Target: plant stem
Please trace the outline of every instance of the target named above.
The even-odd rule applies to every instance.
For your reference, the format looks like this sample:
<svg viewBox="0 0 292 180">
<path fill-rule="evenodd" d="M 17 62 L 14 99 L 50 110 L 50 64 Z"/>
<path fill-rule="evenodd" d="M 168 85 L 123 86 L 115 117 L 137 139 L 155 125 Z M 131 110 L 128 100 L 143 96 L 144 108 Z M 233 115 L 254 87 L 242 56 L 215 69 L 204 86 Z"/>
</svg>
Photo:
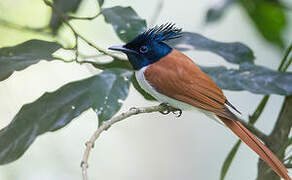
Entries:
<svg viewBox="0 0 292 180">
<path fill-rule="evenodd" d="M 284 56 L 281 62 L 279 68 L 278 66 L 278 71 L 283 71 L 284 72 L 288 69 L 285 69 L 287 67 L 288 68 L 286 64 L 285 68 L 282 67 L 285 65 L 285 64 L 288 58 L 290 53 L 291 53 L 292 49 L 292 43 L 291 43 L 285 52 Z"/>
<path fill-rule="evenodd" d="M 271 134 L 269 136 L 269 141 L 266 142 L 268 147 L 274 152 L 275 152 L 279 159 L 283 161 L 285 157 L 285 150 L 281 151 L 282 146 L 286 146 L 286 142 L 289 141 L 289 134 L 291 130 L 292 124 L 292 113 L 291 109 L 292 105 L 292 96 L 289 96 L 285 98 L 284 103 L 282 106 L 280 114 L 274 127 Z M 258 176 L 257 180 L 280 180 L 280 177 L 273 172 L 261 159 L 258 164 Z"/>
</svg>

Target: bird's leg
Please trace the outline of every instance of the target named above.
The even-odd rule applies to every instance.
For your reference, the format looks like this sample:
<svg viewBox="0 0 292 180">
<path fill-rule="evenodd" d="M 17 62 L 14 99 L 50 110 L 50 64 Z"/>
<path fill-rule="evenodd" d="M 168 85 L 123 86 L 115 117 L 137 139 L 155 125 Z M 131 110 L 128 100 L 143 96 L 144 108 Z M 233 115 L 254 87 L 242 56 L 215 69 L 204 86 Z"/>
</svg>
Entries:
<svg viewBox="0 0 292 180">
<path fill-rule="evenodd" d="M 162 106 L 164 109 L 163 111 L 159 111 L 161 114 L 166 115 L 170 113 L 171 112 L 177 116 L 175 117 L 180 117 L 182 114 L 182 110 L 177 108 L 175 108 L 171 106 L 167 103 L 162 103 L 158 106 Z"/>
</svg>

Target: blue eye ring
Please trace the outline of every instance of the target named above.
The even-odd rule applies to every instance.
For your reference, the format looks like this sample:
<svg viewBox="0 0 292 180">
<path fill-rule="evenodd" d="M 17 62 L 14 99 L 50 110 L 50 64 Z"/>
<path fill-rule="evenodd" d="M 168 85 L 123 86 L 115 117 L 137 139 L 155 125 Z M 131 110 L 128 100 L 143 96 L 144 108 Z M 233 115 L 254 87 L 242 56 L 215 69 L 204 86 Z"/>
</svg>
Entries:
<svg viewBox="0 0 292 180">
<path fill-rule="evenodd" d="M 141 45 L 139 52 L 140 50 L 140 53 L 144 54 L 148 52 L 148 47 L 144 45 L 142 47 Z"/>
</svg>

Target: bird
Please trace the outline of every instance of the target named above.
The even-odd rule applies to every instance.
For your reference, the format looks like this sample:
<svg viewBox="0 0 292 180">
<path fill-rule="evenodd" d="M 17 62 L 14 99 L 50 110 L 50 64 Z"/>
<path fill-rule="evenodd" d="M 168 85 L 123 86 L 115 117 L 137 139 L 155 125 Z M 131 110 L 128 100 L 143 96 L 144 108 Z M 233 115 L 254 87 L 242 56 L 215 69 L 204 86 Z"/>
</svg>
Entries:
<svg viewBox="0 0 292 180">
<path fill-rule="evenodd" d="M 192 59 L 167 44 L 167 41 L 179 38 L 183 35 L 181 28 L 177 28 L 174 23 L 166 23 L 146 30 L 138 35 L 132 40 L 124 45 L 120 46 L 112 46 L 108 49 L 118 51 L 125 53 L 135 72 L 135 76 L 140 87 L 159 101 L 165 105 L 172 107 L 178 110 L 198 110 L 215 119 L 219 120 L 243 141 L 248 146 L 281 177 L 286 180 L 291 180 L 288 174 L 288 170 L 272 151 L 267 147 L 240 122 L 236 114 L 232 112 L 232 109 L 240 113 L 227 99 L 221 90 L 212 79 L 199 68 Z"/>
</svg>

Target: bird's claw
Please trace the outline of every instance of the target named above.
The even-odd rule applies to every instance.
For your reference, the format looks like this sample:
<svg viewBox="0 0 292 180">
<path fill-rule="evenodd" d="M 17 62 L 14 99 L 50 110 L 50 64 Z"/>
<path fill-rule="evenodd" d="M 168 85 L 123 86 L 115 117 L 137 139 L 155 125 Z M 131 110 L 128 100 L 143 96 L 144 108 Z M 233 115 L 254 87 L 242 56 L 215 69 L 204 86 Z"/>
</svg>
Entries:
<svg viewBox="0 0 292 180">
<path fill-rule="evenodd" d="M 182 114 L 182 110 L 180 109 L 176 109 L 171 112 L 177 117 L 180 117 Z"/>
<path fill-rule="evenodd" d="M 163 107 L 164 109 L 165 110 L 159 111 L 161 114 L 166 115 L 170 113 L 171 111 L 170 110 L 170 106 L 166 103 L 161 103 L 159 106 Z"/>
<path fill-rule="evenodd" d="M 161 106 L 165 109 L 163 111 L 159 111 L 161 114 L 166 115 L 170 113 L 171 111 L 176 117 L 180 117 L 182 114 L 182 110 L 177 108 L 175 108 L 166 103 L 161 103 L 160 106 Z"/>
</svg>

